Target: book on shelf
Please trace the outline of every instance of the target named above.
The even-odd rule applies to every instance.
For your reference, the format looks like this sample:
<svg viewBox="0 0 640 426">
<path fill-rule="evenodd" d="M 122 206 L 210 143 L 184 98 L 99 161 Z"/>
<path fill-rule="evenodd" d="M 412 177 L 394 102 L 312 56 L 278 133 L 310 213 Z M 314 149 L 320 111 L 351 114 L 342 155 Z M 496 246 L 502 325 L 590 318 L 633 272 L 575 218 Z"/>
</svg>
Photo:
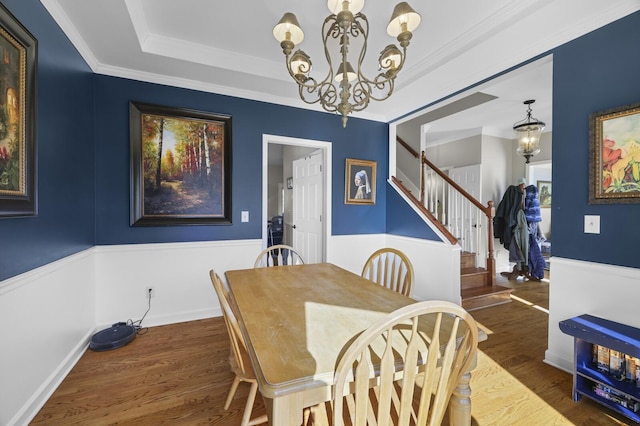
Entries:
<svg viewBox="0 0 640 426">
<path fill-rule="evenodd" d="M 610 353 L 609 348 L 599 345 L 598 348 L 597 365 L 597 369 L 605 373 L 609 373 L 610 361 Z"/>
<path fill-rule="evenodd" d="M 623 380 L 626 374 L 625 367 L 625 355 L 616 350 L 610 349 L 609 362 L 609 374 L 615 378 L 619 380 Z"/>
<path fill-rule="evenodd" d="M 613 402 L 636 413 L 640 410 L 640 402 L 630 397 L 623 393 L 609 387 L 603 385 L 599 383 L 594 385 L 593 390 L 595 394 L 603 398 Z"/>
</svg>

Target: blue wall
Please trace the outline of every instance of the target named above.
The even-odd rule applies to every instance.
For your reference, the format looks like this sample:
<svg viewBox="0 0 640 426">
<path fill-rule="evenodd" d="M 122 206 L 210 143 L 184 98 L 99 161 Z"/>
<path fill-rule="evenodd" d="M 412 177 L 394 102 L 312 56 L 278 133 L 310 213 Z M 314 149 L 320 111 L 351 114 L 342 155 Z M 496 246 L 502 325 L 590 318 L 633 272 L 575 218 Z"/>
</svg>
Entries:
<svg viewBox="0 0 640 426">
<path fill-rule="evenodd" d="M 440 241 L 440 239 L 431 228 L 427 226 L 424 222 L 397 192 L 397 191 L 387 184 L 387 210 L 386 229 L 387 233 L 396 235 Z"/>
<path fill-rule="evenodd" d="M 385 184 L 388 171 L 387 150 L 388 128 L 386 124 L 351 117 L 345 130 L 336 115 L 166 86 L 118 78 L 95 75 L 96 182 L 96 245 L 113 244 L 220 240 L 261 238 L 262 192 L 262 134 L 269 134 L 332 142 L 333 158 L 332 201 L 332 234 L 385 233 Z M 133 101 L 232 115 L 232 225 L 149 227 L 129 227 L 129 101 Z M 378 161 L 377 199 L 375 206 L 356 206 L 344 204 L 345 161 L 346 157 Z M 240 223 L 240 213 L 246 209 L 253 220 L 248 223 Z"/>
<path fill-rule="evenodd" d="M 2 0 L 5 5 L 38 41 L 37 105 L 36 135 L 38 180 L 37 187 L 39 210 L 37 217 L 0 219 L 0 281 L 7 278 L 82 250 L 94 245 L 94 182 L 93 103 L 93 74 L 63 33 L 38 0 Z"/>
<path fill-rule="evenodd" d="M 189 90 L 117 78 L 94 75 L 38 0 L 3 0 L 7 7 L 39 41 L 37 139 L 39 212 L 37 218 L 0 218 L 0 281 L 98 244 L 115 244 L 260 238 L 260 222 L 239 223 L 240 210 L 248 210 L 253 219 L 261 216 L 261 159 L 262 133 L 333 142 L 332 230 L 335 235 L 386 232 L 436 240 L 411 210 L 386 186 L 388 125 L 352 117 L 346 129 L 342 129 L 339 118 L 333 115 Z M 590 113 L 640 101 L 640 80 L 636 77 L 640 64 L 640 12 L 554 49 L 554 133 L 553 156 L 554 205 L 552 210 L 554 256 L 634 267 L 640 266 L 640 260 L 634 253 L 639 234 L 635 219 L 640 212 L 640 204 L 588 205 L 588 118 Z M 129 226 L 129 137 L 128 104 L 130 100 L 232 115 L 233 119 L 232 202 L 232 225 L 134 228 Z M 346 157 L 378 161 L 377 201 L 375 206 L 344 205 L 344 170 Z M 584 214 L 601 215 L 601 235 L 582 233 Z"/>
<path fill-rule="evenodd" d="M 589 114 L 640 101 L 640 11 L 560 47 L 553 51 L 553 184 L 554 195 L 552 215 L 553 256 L 640 268 L 640 257 L 635 251 L 639 248 L 640 234 L 640 204 L 618 204 L 588 205 L 589 155 Z M 600 215 L 601 234 L 583 234 L 584 215 Z"/>
<path fill-rule="evenodd" d="M 388 125 L 352 117 L 345 130 L 335 115 L 124 79 L 94 75 L 53 19 L 38 0 L 8 0 L 3 3 L 39 41 L 37 141 L 39 180 L 38 184 L 39 212 L 35 218 L 0 218 L 0 281 L 25 272 L 98 244 L 116 244 L 261 238 L 260 220 L 240 224 L 240 210 L 248 210 L 252 218 L 261 218 L 262 133 L 333 142 L 332 226 L 334 234 L 375 233 L 385 232 L 385 179 L 388 173 L 387 152 Z M 232 225 L 133 228 L 129 226 L 129 128 L 128 105 L 130 100 L 232 115 L 233 119 L 232 199 Z M 375 206 L 344 205 L 344 171 L 346 157 L 378 161 L 377 202 Z"/>
</svg>

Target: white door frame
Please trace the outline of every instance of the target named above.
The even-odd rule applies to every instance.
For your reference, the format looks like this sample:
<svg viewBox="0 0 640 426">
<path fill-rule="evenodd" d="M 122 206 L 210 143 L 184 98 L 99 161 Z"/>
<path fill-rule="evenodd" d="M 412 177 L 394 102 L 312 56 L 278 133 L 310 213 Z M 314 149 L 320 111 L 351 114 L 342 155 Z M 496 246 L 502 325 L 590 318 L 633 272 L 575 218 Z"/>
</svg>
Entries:
<svg viewBox="0 0 640 426">
<path fill-rule="evenodd" d="M 263 248 L 266 248 L 267 241 L 268 203 L 268 148 L 269 144 L 275 144 L 301 146 L 321 149 L 323 154 L 324 179 L 323 209 L 322 215 L 323 219 L 323 244 L 322 257 L 323 261 L 327 259 L 327 252 L 328 238 L 331 234 L 331 229 L 332 219 L 331 215 L 332 207 L 331 199 L 332 177 L 332 145 L 330 142 L 295 138 L 277 135 L 263 134 L 262 160 L 262 244 Z"/>
</svg>

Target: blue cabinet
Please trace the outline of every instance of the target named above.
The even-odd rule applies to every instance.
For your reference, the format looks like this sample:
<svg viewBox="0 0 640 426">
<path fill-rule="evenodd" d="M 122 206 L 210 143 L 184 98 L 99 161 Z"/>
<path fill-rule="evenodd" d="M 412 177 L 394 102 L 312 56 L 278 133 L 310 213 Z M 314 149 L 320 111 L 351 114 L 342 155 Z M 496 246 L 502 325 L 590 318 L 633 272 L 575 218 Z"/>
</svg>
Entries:
<svg viewBox="0 0 640 426">
<path fill-rule="evenodd" d="M 598 368 L 597 348 L 605 348 L 627 357 L 640 358 L 640 329 L 586 314 L 559 322 L 559 327 L 564 333 L 574 337 L 573 399 L 577 401 L 583 396 L 590 398 L 620 413 L 634 421 L 640 424 L 640 381 L 636 377 L 635 371 L 630 375 L 617 372 L 611 373 L 602 368 Z"/>
<path fill-rule="evenodd" d="M 607 369 L 602 367 L 598 368 L 598 358 L 597 349 L 605 348 L 625 356 L 636 358 L 640 358 L 640 329 L 589 315 L 581 315 L 560 322 L 560 330 L 574 338 L 573 387 L 573 398 L 576 402 L 583 396 L 590 398 L 618 412 L 636 422 L 640 424 L 640 381 L 633 370 L 631 375 L 617 372 L 610 373 Z M 605 363 L 610 363 L 608 357 Z"/>
</svg>

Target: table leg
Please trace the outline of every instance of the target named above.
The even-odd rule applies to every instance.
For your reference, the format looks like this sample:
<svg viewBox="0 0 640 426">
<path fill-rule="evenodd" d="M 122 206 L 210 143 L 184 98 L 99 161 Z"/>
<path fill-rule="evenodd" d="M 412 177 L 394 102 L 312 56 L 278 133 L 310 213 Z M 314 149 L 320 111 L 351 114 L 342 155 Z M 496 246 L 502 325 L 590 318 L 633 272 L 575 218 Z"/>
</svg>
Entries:
<svg viewBox="0 0 640 426">
<path fill-rule="evenodd" d="M 275 426 L 285 426 L 283 425 L 297 426 L 301 425 L 303 420 L 303 404 L 301 395 L 293 393 L 295 394 L 284 395 L 276 398 L 270 399 L 265 398 L 265 405 L 270 425 Z"/>
<path fill-rule="evenodd" d="M 457 386 L 454 390 L 449 403 L 449 415 L 450 425 L 454 426 L 469 425 L 471 424 L 471 402 L 470 398 L 471 394 L 470 381 L 471 377 L 471 373 L 467 371 L 461 378 Z"/>
</svg>

